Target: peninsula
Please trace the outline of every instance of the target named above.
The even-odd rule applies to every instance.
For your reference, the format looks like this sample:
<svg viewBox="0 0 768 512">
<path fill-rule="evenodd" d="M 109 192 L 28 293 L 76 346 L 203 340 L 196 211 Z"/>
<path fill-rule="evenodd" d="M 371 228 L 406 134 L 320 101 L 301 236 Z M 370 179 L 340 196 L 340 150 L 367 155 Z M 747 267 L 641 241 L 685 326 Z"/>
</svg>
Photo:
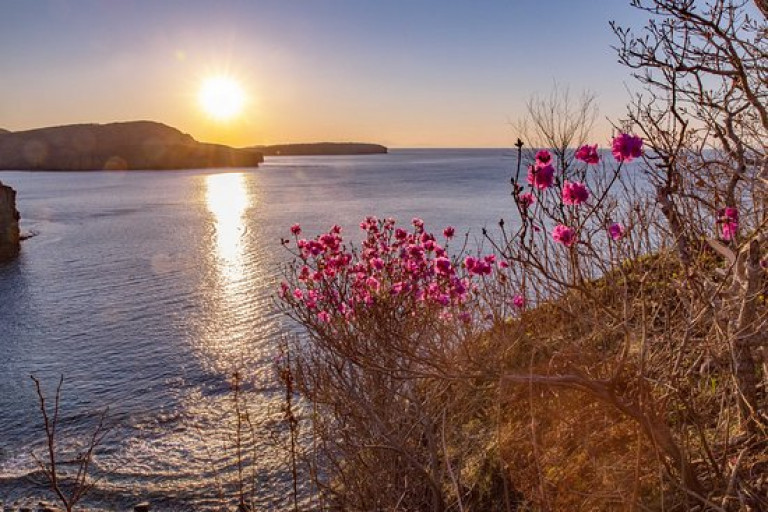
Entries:
<svg viewBox="0 0 768 512">
<path fill-rule="evenodd" d="M 254 146 L 249 148 L 260 152 L 268 156 L 311 156 L 334 155 L 354 155 L 377 154 L 384 154 L 388 152 L 387 147 L 378 144 L 360 143 L 341 143 L 322 142 L 318 143 L 309 143 L 287 144 L 260 146 Z"/>
<path fill-rule="evenodd" d="M 17 132 L 0 131 L 0 170 L 42 170 L 57 171 L 116 170 L 159 170 L 220 167 L 255 167 L 264 160 L 261 152 L 253 149 L 238 149 L 223 145 L 198 142 L 193 137 L 167 125 L 150 121 L 135 121 L 105 124 L 82 124 L 43 128 Z"/>
</svg>

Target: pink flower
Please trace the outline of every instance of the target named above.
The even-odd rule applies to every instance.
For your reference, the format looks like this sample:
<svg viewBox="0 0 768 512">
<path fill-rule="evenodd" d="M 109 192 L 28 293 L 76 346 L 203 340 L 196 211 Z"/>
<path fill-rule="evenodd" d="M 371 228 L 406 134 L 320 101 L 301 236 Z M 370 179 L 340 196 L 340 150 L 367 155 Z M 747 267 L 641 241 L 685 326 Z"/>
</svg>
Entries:
<svg viewBox="0 0 768 512">
<path fill-rule="evenodd" d="M 530 193 L 525 193 L 518 196 L 518 203 L 522 209 L 528 209 L 531 205 L 535 203 L 536 200 L 534 195 Z"/>
<path fill-rule="evenodd" d="M 452 288 L 451 293 L 456 296 L 460 297 L 464 296 L 467 292 L 468 285 L 460 279 L 455 279 L 452 283 Z"/>
<path fill-rule="evenodd" d="M 719 211 L 721 226 L 721 238 L 726 241 L 734 239 L 738 232 L 739 224 L 739 213 L 737 209 L 732 207 L 727 207 Z"/>
<path fill-rule="evenodd" d="M 576 241 L 575 232 L 573 229 L 559 223 L 552 231 L 552 238 L 557 242 L 562 244 L 567 247 L 571 247 L 574 243 Z"/>
<path fill-rule="evenodd" d="M 619 162 L 630 162 L 634 159 L 640 157 L 642 153 L 643 140 L 639 137 L 623 133 L 613 139 L 612 144 L 612 153 L 615 159 Z"/>
<path fill-rule="evenodd" d="M 320 311 L 317 315 L 318 320 L 323 323 L 330 323 L 331 319 L 331 318 L 330 314 L 326 311 Z"/>
<path fill-rule="evenodd" d="M 455 235 L 455 228 L 451 226 L 449 226 L 444 229 L 443 233 L 445 237 L 446 238 L 450 239 L 451 238 Z"/>
<path fill-rule="evenodd" d="M 625 233 L 625 229 L 623 225 L 619 223 L 612 223 L 608 228 L 608 233 L 612 240 L 618 240 L 623 237 Z"/>
<path fill-rule="evenodd" d="M 549 164 L 551 160 L 551 155 L 548 150 L 542 149 L 537 152 L 535 156 L 537 167 L 545 166 Z"/>
<path fill-rule="evenodd" d="M 340 238 L 334 235 L 329 233 L 330 234 L 323 234 L 320 238 L 320 242 L 327 248 L 331 250 L 335 250 L 339 247 L 340 243 Z"/>
<path fill-rule="evenodd" d="M 415 245 L 410 245 L 408 248 L 408 252 L 411 257 L 415 259 L 423 259 L 424 255 L 424 249 L 422 246 L 413 244 Z"/>
<path fill-rule="evenodd" d="M 307 247 L 309 251 L 313 256 L 317 256 L 322 253 L 324 249 L 323 245 L 319 242 L 314 240 L 312 240 L 307 243 Z"/>
<path fill-rule="evenodd" d="M 623 237 L 625 233 L 625 229 L 623 225 L 619 223 L 612 223 L 608 228 L 608 233 L 612 240 L 618 240 Z"/>
<path fill-rule="evenodd" d="M 579 148 L 575 154 L 575 158 L 588 164 L 597 164 L 599 161 L 599 155 L 597 151 L 597 144 L 592 146 L 588 145 L 584 145 Z"/>
<path fill-rule="evenodd" d="M 376 257 L 371 259 L 370 258 L 369 263 L 371 267 L 377 270 L 382 270 L 384 267 L 384 261 L 380 258 Z"/>
<path fill-rule="evenodd" d="M 466 267 L 468 271 L 472 272 L 474 269 L 477 263 L 477 259 L 473 257 L 467 257 L 464 262 Z"/>
<path fill-rule="evenodd" d="M 549 188 L 553 184 L 554 178 L 554 168 L 550 165 L 546 165 L 541 167 L 529 167 L 527 179 L 529 184 L 541 190 Z"/>
<path fill-rule="evenodd" d="M 467 267 L 470 273 L 481 275 L 487 275 L 491 274 L 492 270 L 492 264 L 484 259 L 477 259 L 471 269 Z"/>
<path fill-rule="evenodd" d="M 377 293 L 380 289 L 380 283 L 376 278 L 372 277 L 368 277 L 365 282 L 367 287 Z"/>
<path fill-rule="evenodd" d="M 297 236 L 301 233 L 301 229 L 300 224 L 296 223 L 291 226 L 290 230 L 292 234 Z"/>
<path fill-rule="evenodd" d="M 564 204 L 577 206 L 585 202 L 589 197 L 589 191 L 583 183 L 577 182 L 570 182 L 566 180 L 563 186 L 562 193 L 562 199 Z"/>
<path fill-rule="evenodd" d="M 451 272 L 451 262 L 448 258 L 444 257 L 436 257 L 434 265 L 437 273 L 444 275 L 449 275 Z"/>
<path fill-rule="evenodd" d="M 737 209 L 732 207 L 726 207 L 720 211 L 720 216 L 725 220 L 732 220 L 739 221 L 739 213 Z"/>
<path fill-rule="evenodd" d="M 303 299 L 303 292 L 301 289 L 297 288 L 296 288 L 293 293 L 294 297 L 299 300 Z"/>
<path fill-rule="evenodd" d="M 418 218 L 412 218 L 412 223 L 417 230 L 418 231 L 419 231 L 423 230 L 424 225 L 424 221 L 422 219 Z"/>
<path fill-rule="evenodd" d="M 522 295 L 518 294 L 513 297 L 512 302 L 515 307 L 519 309 L 523 309 L 525 307 L 525 303 L 526 303 L 525 299 Z"/>
<path fill-rule="evenodd" d="M 509 263 L 507 261 L 503 260 L 501 260 L 498 264 L 499 267 L 503 269 L 505 269 L 509 267 Z"/>
</svg>

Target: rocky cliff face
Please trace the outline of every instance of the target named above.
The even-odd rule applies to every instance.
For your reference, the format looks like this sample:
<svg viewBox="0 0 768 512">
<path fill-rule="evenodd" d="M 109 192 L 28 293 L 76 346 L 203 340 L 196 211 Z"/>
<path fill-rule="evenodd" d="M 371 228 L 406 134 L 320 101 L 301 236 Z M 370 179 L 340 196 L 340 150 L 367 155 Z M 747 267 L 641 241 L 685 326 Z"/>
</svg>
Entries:
<svg viewBox="0 0 768 512">
<path fill-rule="evenodd" d="M 19 243 L 19 214 L 17 210 L 15 201 L 16 191 L 0 182 L 0 261 L 8 260 L 18 255 L 20 246 Z"/>
</svg>

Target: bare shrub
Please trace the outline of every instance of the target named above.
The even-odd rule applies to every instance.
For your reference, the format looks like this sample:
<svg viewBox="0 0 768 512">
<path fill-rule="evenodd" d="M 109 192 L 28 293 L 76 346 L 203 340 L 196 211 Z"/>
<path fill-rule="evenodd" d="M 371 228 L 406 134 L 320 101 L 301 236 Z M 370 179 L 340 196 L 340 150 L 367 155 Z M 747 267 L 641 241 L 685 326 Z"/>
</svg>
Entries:
<svg viewBox="0 0 768 512">
<path fill-rule="evenodd" d="M 33 453 L 35 459 L 46 478 L 51 489 L 67 511 L 70 512 L 93 488 L 97 482 L 89 476 L 94 452 L 109 432 L 104 423 L 108 410 L 105 409 L 99 417 L 99 421 L 92 434 L 74 455 L 64 456 L 58 446 L 57 429 L 60 425 L 59 422 L 61 390 L 64 380 L 63 376 L 60 377 L 56 390 L 52 410 L 49 410 L 40 382 L 36 377 L 30 376 L 35 385 L 46 438 L 46 455 L 41 457 Z M 62 466 L 74 465 L 75 471 L 73 475 L 62 472 Z"/>
</svg>

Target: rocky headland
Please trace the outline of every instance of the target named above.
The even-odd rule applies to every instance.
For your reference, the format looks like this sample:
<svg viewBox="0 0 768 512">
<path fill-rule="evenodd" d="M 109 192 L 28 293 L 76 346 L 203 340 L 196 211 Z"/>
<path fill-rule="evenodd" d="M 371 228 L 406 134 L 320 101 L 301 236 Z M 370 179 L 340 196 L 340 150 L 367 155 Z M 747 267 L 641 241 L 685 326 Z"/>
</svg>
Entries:
<svg viewBox="0 0 768 512">
<path fill-rule="evenodd" d="M 316 143 L 285 144 L 264 146 L 255 146 L 251 148 L 268 156 L 302 156 L 347 155 L 384 154 L 388 152 L 388 148 L 382 145 L 365 143 L 337 143 L 322 142 Z"/>
<path fill-rule="evenodd" d="M 16 191 L 0 182 L 0 261 L 5 261 L 13 258 L 18 255 L 20 247 L 19 214 L 16 208 Z"/>
<path fill-rule="evenodd" d="M 97 170 L 157 170 L 222 167 L 255 167 L 264 160 L 260 151 L 252 149 L 238 149 L 223 145 L 202 143 L 176 129 L 160 123 L 148 121 L 135 121 L 106 124 L 81 124 L 45 128 L 16 132 L 0 131 L 0 170 L 57 170 L 74 171 Z"/>
</svg>

